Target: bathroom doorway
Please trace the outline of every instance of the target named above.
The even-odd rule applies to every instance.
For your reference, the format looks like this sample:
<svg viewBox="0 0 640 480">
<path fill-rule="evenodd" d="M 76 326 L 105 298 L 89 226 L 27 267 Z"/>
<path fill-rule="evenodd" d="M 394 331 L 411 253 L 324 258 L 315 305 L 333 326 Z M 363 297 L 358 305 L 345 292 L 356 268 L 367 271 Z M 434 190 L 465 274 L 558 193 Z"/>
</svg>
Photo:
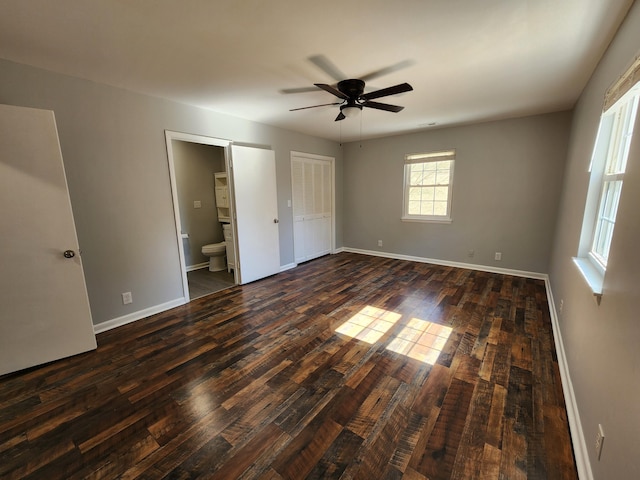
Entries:
<svg viewBox="0 0 640 480">
<path fill-rule="evenodd" d="M 231 212 L 228 190 L 224 196 L 219 187 L 226 184 L 226 154 L 224 145 L 215 144 L 215 139 L 205 139 L 207 143 L 214 140 L 214 144 L 202 143 L 190 136 L 186 138 L 175 138 L 167 139 L 172 159 L 171 163 L 174 198 L 180 231 L 180 246 L 182 267 L 186 282 L 184 289 L 190 301 L 228 288 L 237 284 L 233 256 L 234 247 L 227 248 L 227 244 L 234 242 L 231 233 Z"/>
<path fill-rule="evenodd" d="M 213 177 L 213 187 L 205 185 L 204 190 L 208 199 L 213 194 L 217 218 L 212 215 L 206 216 L 205 225 L 217 225 L 206 240 L 215 243 L 203 245 L 200 252 L 209 258 L 210 271 L 224 270 L 219 264 L 220 243 L 224 245 L 227 269 L 233 271 L 235 285 L 243 285 L 281 272 L 276 168 L 275 151 L 262 146 L 233 145 L 231 141 L 177 132 L 165 131 L 170 178 L 184 298 L 185 302 L 191 300 L 187 268 L 204 267 L 204 262 L 198 264 L 194 259 L 198 254 L 198 246 L 181 217 L 196 210 L 202 211 L 205 193 L 198 194 L 203 198 L 190 197 L 180 200 L 181 192 L 177 185 L 174 147 L 180 148 L 187 144 L 195 144 L 206 147 L 204 156 L 218 154 L 217 169 L 224 165 L 224 172 L 205 171 L 199 175 L 208 181 Z M 223 242 L 217 242 L 220 226 L 221 224 Z"/>
</svg>

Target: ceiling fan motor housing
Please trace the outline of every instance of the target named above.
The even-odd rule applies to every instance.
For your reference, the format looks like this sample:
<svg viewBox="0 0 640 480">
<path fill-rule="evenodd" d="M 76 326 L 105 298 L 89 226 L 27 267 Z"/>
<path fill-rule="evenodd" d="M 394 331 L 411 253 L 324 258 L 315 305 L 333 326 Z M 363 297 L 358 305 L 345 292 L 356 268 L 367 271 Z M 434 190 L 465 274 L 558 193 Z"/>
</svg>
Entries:
<svg viewBox="0 0 640 480">
<path fill-rule="evenodd" d="M 358 100 L 360 96 L 364 93 L 365 82 L 359 79 L 347 79 L 340 81 L 337 85 L 339 91 L 340 91 L 349 97 L 349 100 Z"/>
</svg>

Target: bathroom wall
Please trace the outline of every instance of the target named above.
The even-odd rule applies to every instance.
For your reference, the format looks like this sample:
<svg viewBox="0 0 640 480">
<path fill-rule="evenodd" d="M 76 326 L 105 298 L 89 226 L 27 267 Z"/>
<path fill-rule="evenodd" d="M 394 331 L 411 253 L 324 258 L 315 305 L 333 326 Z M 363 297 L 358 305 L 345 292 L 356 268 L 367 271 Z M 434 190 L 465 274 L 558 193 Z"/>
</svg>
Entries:
<svg viewBox="0 0 640 480">
<path fill-rule="evenodd" d="M 200 252 L 204 244 L 223 242 L 222 226 L 218 221 L 214 190 L 214 172 L 224 172 L 224 148 L 214 146 L 174 140 L 172 144 L 175 173 L 182 233 L 187 233 L 189 238 L 183 240 L 186 268 L 208 262 L 208 258 Z M 202 204 L 199 209 L 193 205 L 197 200 Z"/>
</svg>

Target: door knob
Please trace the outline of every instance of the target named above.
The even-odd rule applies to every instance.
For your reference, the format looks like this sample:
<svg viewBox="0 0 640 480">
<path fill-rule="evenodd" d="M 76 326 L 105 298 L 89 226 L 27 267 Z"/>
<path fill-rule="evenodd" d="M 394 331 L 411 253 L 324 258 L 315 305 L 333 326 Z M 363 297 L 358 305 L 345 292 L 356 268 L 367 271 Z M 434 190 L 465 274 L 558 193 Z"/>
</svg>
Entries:
<svg viewBox="0 0 640 480">
<path fill-rule="evenodd" d="M 67 258 L 73 258 L 75 256 L 75 252 L 72 250 L 67 250 L 63 252 L 64 257 Z"/>
<path fill-rule="evenodd" d="M 278 219 L 274 219 L 273 221 L 275 224 L 279 223 L 279 220 Z"/>
</svg>

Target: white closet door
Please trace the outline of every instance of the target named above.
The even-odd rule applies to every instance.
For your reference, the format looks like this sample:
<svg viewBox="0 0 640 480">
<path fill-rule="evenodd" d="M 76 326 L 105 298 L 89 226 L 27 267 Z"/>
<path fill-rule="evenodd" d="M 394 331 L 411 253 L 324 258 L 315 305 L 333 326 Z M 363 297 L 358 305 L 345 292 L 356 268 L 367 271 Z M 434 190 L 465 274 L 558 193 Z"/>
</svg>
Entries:
<svg viewBox="0 0 640 480">
<path fill-rule="evenodd" d="M 330 160 L 326 160 L 313 156 L 292 153 L 292 182 L 294 229 L 294 247 L 295 261 L 298 263 L 331 253 L 331 243 L 333 222 L 332 215 L 333 189 L 332 170 Z"/>
</svg>

